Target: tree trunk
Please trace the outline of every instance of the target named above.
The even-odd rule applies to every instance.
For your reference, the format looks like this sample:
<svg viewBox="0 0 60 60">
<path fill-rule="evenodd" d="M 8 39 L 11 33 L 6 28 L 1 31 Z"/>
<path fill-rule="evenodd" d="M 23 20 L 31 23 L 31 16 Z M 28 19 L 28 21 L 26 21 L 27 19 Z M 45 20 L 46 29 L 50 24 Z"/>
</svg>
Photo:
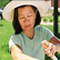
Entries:
<svg viewBox="0 0 60 60">
<path fill-rule="evenodd" d="M 54 0 L 54 35 L 58 37 L 58 0 Z"/>
</svg>

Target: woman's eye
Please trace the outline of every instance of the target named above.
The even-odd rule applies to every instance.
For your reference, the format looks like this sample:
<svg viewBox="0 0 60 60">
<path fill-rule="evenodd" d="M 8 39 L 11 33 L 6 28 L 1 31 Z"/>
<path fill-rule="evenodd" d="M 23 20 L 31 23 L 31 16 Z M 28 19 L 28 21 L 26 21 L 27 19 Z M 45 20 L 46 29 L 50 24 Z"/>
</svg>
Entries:
<svg viewBox="0 0 60 60">
<path fill-rule="evenodd" d="M 20 17 L 20 19 L 24 19 L 24 17 Z"/>
<path fill-rule="evenodd" d="M 29 17 L 33 16 L 31 15 L 31 14 L 27 16 Z"/>
</svg>

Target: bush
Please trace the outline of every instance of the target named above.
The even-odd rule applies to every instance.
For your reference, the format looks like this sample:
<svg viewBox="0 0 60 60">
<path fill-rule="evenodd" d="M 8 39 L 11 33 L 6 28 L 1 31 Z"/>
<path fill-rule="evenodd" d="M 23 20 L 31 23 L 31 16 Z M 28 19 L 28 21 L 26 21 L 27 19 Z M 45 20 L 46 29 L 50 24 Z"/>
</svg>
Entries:
<svg viewBox="0 0 60 60">
<path fill-rule="evenodd" d="M 50 19 L 49 22 L 52 22 L 52 19 Z"/>
<path fill-rule="evenodd" d="M 47 19 L 45 18 L 43 18 L 43 22 L 47 22 Z"/>
</svg>

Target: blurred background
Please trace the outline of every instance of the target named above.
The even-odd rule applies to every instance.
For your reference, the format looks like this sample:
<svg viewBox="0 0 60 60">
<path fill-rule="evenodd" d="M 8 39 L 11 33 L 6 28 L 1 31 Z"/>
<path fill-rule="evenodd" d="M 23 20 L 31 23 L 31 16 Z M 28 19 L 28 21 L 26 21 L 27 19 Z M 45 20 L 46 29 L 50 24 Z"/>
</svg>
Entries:
<svg viewBox="0 0 60 60">
<path fill-rule="evenodd" d="M 4 8 L 11 0 L 0 0 L 0 60 L 12 60 L 12 59 L 9 49 L 9 41 L 10 37 L 14 32 L 14 30 L 11 22 L 9 22 L 3 19 L 2 13 Z M 54 34 L 54 35 L 60 39 L 60 0 L 45 0 L 46 1 L 50 8 L 48 12 L 43 16 L 41 20 L 41 24 L 39 25 L 42 25 L 46 27 L 51 30 Z M 58 60 L 60 60 L 60 54 L 58 54 L 57 51 L 55 55 L 57 56 Z M 46 60 L 51 60 L 53 59 L 49 58 L 46 54 L 45 59 Z M 43 0 L 41 0 L 41 1 L 45 1 Z"/>
</svg>

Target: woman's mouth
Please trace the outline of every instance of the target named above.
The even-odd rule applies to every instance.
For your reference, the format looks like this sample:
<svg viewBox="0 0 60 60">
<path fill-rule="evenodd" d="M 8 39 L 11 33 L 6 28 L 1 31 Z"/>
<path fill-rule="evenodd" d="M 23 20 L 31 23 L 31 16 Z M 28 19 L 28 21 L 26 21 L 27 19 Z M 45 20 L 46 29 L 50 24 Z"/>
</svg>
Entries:
<svg viewBox="0 0 60 60">
<path fill-rule="evenodd" d="M 29 25 L 24 26 L 27 28 L 31 26 Z"/>
</svg>

